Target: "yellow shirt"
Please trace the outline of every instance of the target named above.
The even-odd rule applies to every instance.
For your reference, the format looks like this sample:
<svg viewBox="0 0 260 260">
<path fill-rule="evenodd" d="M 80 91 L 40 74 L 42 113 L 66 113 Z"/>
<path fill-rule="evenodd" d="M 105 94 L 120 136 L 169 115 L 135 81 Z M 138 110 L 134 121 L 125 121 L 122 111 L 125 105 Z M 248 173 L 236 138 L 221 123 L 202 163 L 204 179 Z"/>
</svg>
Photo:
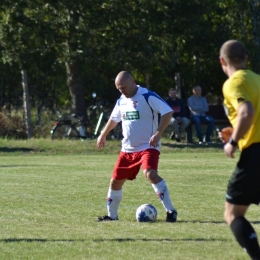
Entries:
<svg viewBox="0 0 260 260">
<path fill-rule="evenodd" d="M 237 122 L 237 112 L 239 105 L 246 101 L 250 101 L 254 108 L 254 115 L 253 122 L 250 128 L 243 138 L 239 140 L 238 144 L 241 151 L 242 150 L 254 143 L 260 142 L 260 75 L 255 73 L 250 70 L 238 70 L 225 82 L 222 89 L 224 97 L 224 105 L 229 121 L 235 129 Z"/>
</svg>

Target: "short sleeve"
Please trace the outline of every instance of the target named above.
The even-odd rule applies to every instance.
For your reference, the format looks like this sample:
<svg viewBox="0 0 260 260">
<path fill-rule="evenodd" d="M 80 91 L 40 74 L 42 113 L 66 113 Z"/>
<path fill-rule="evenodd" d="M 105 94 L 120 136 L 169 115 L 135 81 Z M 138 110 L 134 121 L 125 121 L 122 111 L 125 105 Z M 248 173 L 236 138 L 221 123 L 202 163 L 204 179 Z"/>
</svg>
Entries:
<svg viewBox="0 0 260 260">
<path fill-rule="evenodd" d="M 155 112 L 162 114 L 160 115 L 164 115 L 165 114 L 173 111 L 169 105 L 162 99 L 158 96 L 149 96 L 149 97 L 148 101 L 153 110 L 157 111 Z"/>
<path fill-rule="evenodd" d="M 245 102 L 250 100 L 248 93 L 246 92 L 246 88 L 243 80 L 235 78 L 233 78 L 229 80 L 231 81 L 227 81 L 224 86 L 223 89 L 223 93 L 225 100 L 226 105 L 232 106 L 236 111 L 239 106 L 239 105 Z"/>
<path fill-rule="evenodd" d="M 118 101 L 115 106 L 110 116 L 110 119 L 116 122 L 120 122 L 121 120 L 121 113 L 119 107 L 119 101 Z"/>
</svg>

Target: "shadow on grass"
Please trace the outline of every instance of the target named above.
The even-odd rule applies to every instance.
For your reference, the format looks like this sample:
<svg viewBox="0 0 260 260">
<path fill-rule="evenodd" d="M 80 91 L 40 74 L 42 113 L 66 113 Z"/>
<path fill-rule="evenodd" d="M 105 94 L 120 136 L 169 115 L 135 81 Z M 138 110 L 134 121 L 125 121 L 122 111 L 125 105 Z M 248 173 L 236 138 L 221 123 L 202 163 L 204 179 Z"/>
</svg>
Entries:
<svg viewBox="0 0 260 260">
<path fill-rule="evenodd" d="M 226 224 L 226 222 L 224 221 L 208 221 L 194 220 L 190 221 L 189 219 L 189 221 L 183 220 L 177 220 L 177 223 L 175 224 L 182 223 L 193 223 L 208 224 Z M 162 222 L 164 222 L 163 220 Z"/>
<path fill-rule="evenodd" d="M 174 225 L 178 224 L 179 223 L 193 223 L 208 224 L 223 224 L 227 225 L 228 224 L 224 221 L 208 221 L 194 220 L 192 221 L 188 220 L 190 221 L 186 220 L 188 221 L 184 220 L 179 220 L 176 222 L 177 223 L 172 225 Z M 255 225 L 259 225 L 260 223 L 260 221 L 251 221 L 249 222 Z M 157 220 L 157 222 L 161 223 L 166 222 L 162 220 L 160 221 Z"/>
<path fill-rule="evenodd" d="M 29 148 L 14 148 L 4 147 L 0 147 L 0 152 L 8 153 L 23 152 L 27 153 L 30 152 L 35 152 L 40 150 Z"/>
<path fill-rule="evenodd" d="M 148 242 L 152 241 L 161 242 L 165 241 L 169 242 L 178 241 L 192 241 L 203 242 L 210 241 L 208 242 L 215 241 L 231 241 L 231 239 L 225 239 L 203 238 L 186 238 L 174 239 L 168 238 L 154 239 L 140 238 L 136 239 L 132 238 L 116 238 L 112 239 L 96 239 L 92 241 L 97 242 L 124 242 L 131 241 L 129 242 L 140 241 Z"/>
<path fill-rule="evenodd" d="M 83 242 L 86 240 L 82 239 L 46 239 L 30 238 L 8 238 L 6 239 L 0 239 L 0 242 L 10 243 L 21 242 L 30 242 L 28 243 L 37 242 L 43 243 L 50 242 Z"/>
<path fill-rule="evenodd" d="M 93 242 L 126 242 L 131 241 L 129 242 L 140 241 L 148 242 L 152 241 L 159 242 L 167 241 L 165 242 L 182 241 L 194 241 L 201 242 L 210 241 L 208 242 L 215 241 L 230 241 L 229 239 L 225 239 L 203 238 L 187 238 L 177 239 L 165 238 L 157 239 L 137 238 L 139 239 L 131 238 L 114 238 L 112 239 L 94 239 Z M 84 242 L 87 240 L 83 239 L 47 239 L 27 238 L 10 238 L 8 239 L 0 239 L 0 242 L 9 243 L 16 243 L 23 242 L 32 243 L 37 242 L 37 243 L 58 242 Z"/>
</svg>

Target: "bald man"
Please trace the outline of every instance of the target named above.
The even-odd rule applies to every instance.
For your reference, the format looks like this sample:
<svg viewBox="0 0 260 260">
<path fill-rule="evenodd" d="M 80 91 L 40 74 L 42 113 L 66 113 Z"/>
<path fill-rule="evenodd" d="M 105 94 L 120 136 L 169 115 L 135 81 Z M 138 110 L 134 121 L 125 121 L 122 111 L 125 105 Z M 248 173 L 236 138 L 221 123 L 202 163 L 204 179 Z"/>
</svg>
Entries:
<svg viewBox="0 0 260 260">
<path fill-rule="evenodd" d="M 223 71 L 229 78 L 223 85 L 224 104 L 228 118 L 234 129 L 229 141 L 224 145 L 224 152 L 227 157 L 234 158 L 235 151 L 239 148 L 241 152 L 239 160 L 235 169 L 229 181 L 226 196 L 225 211 L 224 216 L 234 235 L 240 245 L 249 255 L 253 259 L 260 259 L 260 251 L 257 236 L 252 226 L 245 217 L 246 212 L 251 204 L 259 204 L 260 200 L 260 106 L 260 75 L 257 74 L 246 68 L 247 58 L 247 53 L 242 43 L 236 40 L 231 40 L 224 43 L 220 50 L 220 61 Z"/>
<path fill-rule="evenodd" d="M 121 94 L 104 129 L 97 140 L 97 149 L 105 147 L 107 134 L 116 126 L 118 122 L 122 121 L 123 137 L 121 150 L 114 168 L 107 196 L 107 210 L 108 214 L 98 218 L 98 221 L 111 221 L 118 220 L 118 208 L 122 198 L 122 187 L 125 181 L 135 179 L 141 167 L 143 171 L 144 175 L 151 184 L 155 192 L 161 201 L 166 211 L 166 222 L 176 222 L 177 218 L 177 212 L 171 201 L 168 188 L 165 181 L 159 176 L 157 171 L 161 144 L 160 140 L 163 133 L 170 121 L 173 111 L 158 95 L 151 91 L 136 84 L 132 75 L 126 71 L 122 71 L 117 76 L 115 80 L 115 85 Z M 159 121 L 159 114 L 161 115 Z"/>
</svg>

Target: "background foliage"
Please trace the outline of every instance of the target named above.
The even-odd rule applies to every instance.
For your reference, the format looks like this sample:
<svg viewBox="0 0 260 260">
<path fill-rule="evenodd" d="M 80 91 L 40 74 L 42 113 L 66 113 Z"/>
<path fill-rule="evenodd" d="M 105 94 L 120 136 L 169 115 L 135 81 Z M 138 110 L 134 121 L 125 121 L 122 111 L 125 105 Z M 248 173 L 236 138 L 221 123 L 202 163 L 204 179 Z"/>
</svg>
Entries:
<svg viewBox="0 0 260 260">
<path fill-rule="evenodd" d="M 182 90 L 182 96 L 185 100 L 191 93 L 191 88 L 196 84 L 201 84 L 204 94 L 210 94 L 221 96 L 221 87 L 226 77 L 221 70 L 218 59 L 218 54 L 221 44 L 227 40 L 233 38 L 240 40 L 246 45 L 250 57 L 249 67 L 260 73 L 259 51 L 260 33 L 258 28 L 260 23 L 260 9 L 259 0 L 238 1 L 232 0 L 223 1 L 197 0 L 184 1 L 178 0 L 131 0 L 127 1 L 113 0 L 76 0 L 72 1 L 64 0 L 47 1 L 39 0 L 18 0 L 14 3 L 10 0 L 3 0 L 0 9 L 0 105 L 19 109 L 22 105 L 22 94 L 20 70 L 25 68 L 28 72 L 29 87 L 31 105 L 37 109 L 38 113 L 47 108 L 54 111 L 61 107 L 79 111 L 85 114 L 86 108 L 98 101 L 106 101 L 112 106 L 119 95 L 114 86 L 114 79 L 117 73 L 122 70 L 128 70 L 132 72 L 138 84 L 149 87 L 165 98 L 169 88 L 175 86 L 175 73 L 180 73 Z M 96 99 L 91 98 L 94 91 L 98 94 Z"/>
</svg>

